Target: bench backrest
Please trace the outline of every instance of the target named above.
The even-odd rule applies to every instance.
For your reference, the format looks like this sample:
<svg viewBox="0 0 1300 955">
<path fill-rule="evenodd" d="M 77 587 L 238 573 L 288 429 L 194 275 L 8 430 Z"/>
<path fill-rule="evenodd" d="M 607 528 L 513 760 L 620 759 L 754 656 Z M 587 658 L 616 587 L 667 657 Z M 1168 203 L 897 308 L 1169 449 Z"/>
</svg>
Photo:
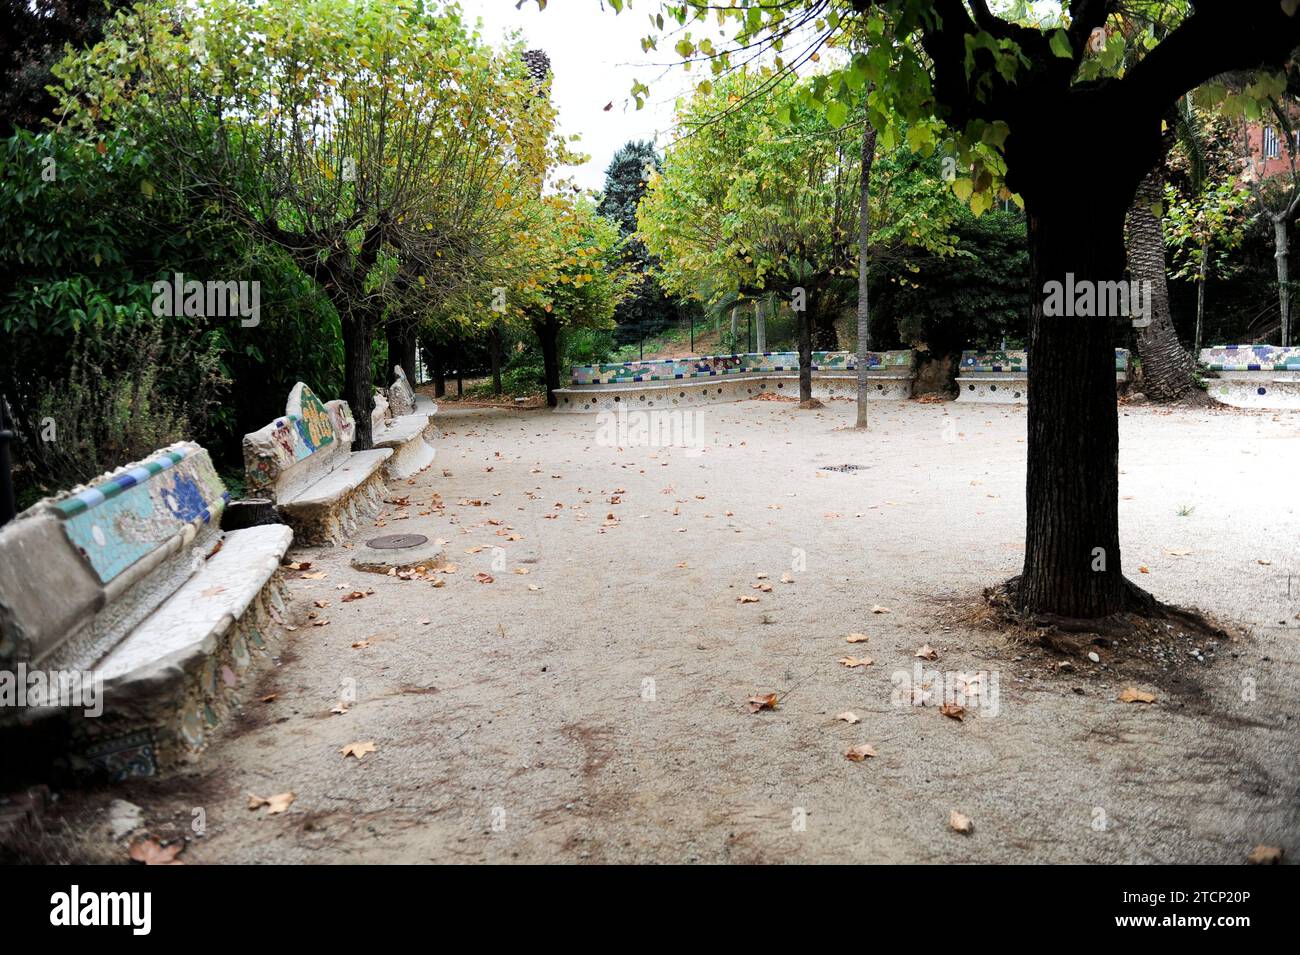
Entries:
<svg viewBox="0 0 1300 955">
<path fill-rule="evenodd" d="M 191 442 L 181 442 L 101 477 L 91 483 L 37 503 L 0 531 L 0 666 L 16 662 L 38 663 L 79 661 L 82 666 L 92 665 L 182 585 L 197 565 L 191 548 L 213 544 L 219 535 L 220 515 L 230 498 L 205 449 Z"/>
<path fill-rule="evenodd" d="M 1211 371 L 1300 371 L 1300 347 L 1284 347 L 1264 345 L 1226 345 L 1201 349 L 1200 359 Z"/>
<path fill-rule="evenodd" d="M 416 395 L 401 365 L 397 364 L 393 367 L 395 379 L 389 390 L 388 399 L 393 416 L 402 416 L 414 413 L 415 409 Z"/>
<path fill-rule="evenodd" d="M 719 376 L 731 374 L 798 371 L 799 363 L 798 352 L 769 352 L 718 356 L 699 356 L 570 367 L 570 381 L 575 385 L 659 381 Z M 895 370 L 907 370 L 912 368 L 914 353 L 909 350 L 868 353 L 868 367 Z M 851 352 L 813 352 L 812 365 L 815 370 L 856 370 L 856 355 Z"/>
<path fill-rule="evenodd" d="M 959 366 L 959 374 L 1002 373 L 1013 373 L 1020 374 L 1028 372 L 1028 358 L 1026 350 L 1003 350 L 999 351 L 963 351 Z M 1117 373 L 1128 373 L 1130 360 L 1130 351 L 1122 349 L 1115 349 L 1115 369 Z"/>
<path fill-rule="evenodd" d="M 342 400 L 324 404 L 305 383 L 298 382 L 290 393 L 285 415 L 259 430 L 243 437 L 246 486 L 250 495 L 266 496 L 275 501 L 289 499 L 338 466 L 350 451 L 356 426 L 349 407 Z"/>
</svg>

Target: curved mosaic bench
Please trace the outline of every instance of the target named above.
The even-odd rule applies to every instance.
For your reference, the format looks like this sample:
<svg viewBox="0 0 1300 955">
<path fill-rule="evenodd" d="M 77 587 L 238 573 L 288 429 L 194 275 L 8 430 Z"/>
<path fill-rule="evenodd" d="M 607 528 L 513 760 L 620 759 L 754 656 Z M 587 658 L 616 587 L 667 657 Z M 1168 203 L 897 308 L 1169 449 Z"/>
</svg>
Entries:
<svg viewBox="0 0 1300 955">
<path fill-rule="evenodd" d="M 287 523 L 293 527 L 296 542 L 307 545 L 337 545 L 354 532 L 359 521 L 379 511 L 385 488 L 384 466 L 394 453 L 390 447 L 358 452 L 350 451 L 356 428 L 348 404 L 336 400 L 325 404 L 301 381 L 290 392 L 285 416 L 243 438 L 246 484 L 249 494 L 269 498 Z"/>
<path fill-rule="evenodd" d="M 1285 348 L 1265 345 L 1235 345 L 1206 348 L 1200 352 L 1200 361 L 1219 377 L 1207 381 L 1207 393 L 1216 400 L 1235 407 L 1278 409 L 1300 408 L 1300 347 Z"/>
<path fill-rule="evenodd" d="M 1026 404 L 1028 399 L 1028 360 L 1026 350 L 986 352 L 963 351 L 956 380 L 959 390 L 958 401 L 973 402 Z M 1117 388 L 1127 380 L 1130 366 L 1130 352 L 1126 349 L 1115 349 L 1115 367 Z"/>
<path fill-rule="evenodd" d="M 614 410 L 620 406 L 657 407 L 689 406 L 743 400 L 767 393 L 798 395 L 799 364 L 796 352 L 697 357 L 571 367 L 571 386 L 556 390 L 558 412 L 576 413 Z M 912 393 L 914 354 L 910 350 L 868 353 L 868 375 L 873 399 L 906 400 Z M 856 355 L 848 352 L 814 352 L 812 374 L 813 396 L 820 398 L 857 396 Z"/>
<path fill-rule="evenodd" d="M 28 700 L 25 709 L 0 712 L 5 721 L 47 727 L 60 715 L 58 736 L 67 736 L 73 765 L 94 764 L 114 778 L 155 773 L 160 767 L 195 756 L 204 746 L 212 730 L 239 706 L 238 691 L 249 682 L 249 669 L 278 635 L 285 603 L 277 568 L 292 539 L 287 526 L 270 525 L 223 533 L 218 524 L 229 497 L 205 450 L 195 443 L 182 442 L 67 493 L 41 501 L 0 530 L 0 669 L 88 674 L 102 683 L 103 714 L 96 718 L 84 716 L 84 704 L 62 706 L 50 701 Z"/>
<path fill-rule="evenodd" d="M 404 479 L 431 465 L 436 458 L 436 450 L 431 443 L 437 434 L 433 418 L 437 411 L 437 404 L 426 397 L 415 394 L 400 365 L 394 365 L 396 378 L 386 395 L 377 392 L 371 418 L 373 447 L 390 449 L 393 453 L 385 465 L 385 476 L 390 479 Z"/>
</svg>

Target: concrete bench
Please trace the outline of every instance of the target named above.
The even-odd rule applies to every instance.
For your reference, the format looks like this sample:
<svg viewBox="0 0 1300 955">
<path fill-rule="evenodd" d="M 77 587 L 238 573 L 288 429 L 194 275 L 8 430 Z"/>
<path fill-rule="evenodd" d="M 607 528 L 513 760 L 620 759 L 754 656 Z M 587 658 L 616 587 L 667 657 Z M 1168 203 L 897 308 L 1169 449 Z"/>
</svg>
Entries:
<svg viewBox="0 0 1300 955">
<path fill-rule="evenodd" d="M 384 467 L 387 479 L 404 479 L 431 465 L 437 453 L 431 443 L 437 434 L 433 419 L 438 405 L 429 399 L 414 394 L 400 365 L 394 367 L 396 378 L 387 395 L 377 392 L 371 419 L 373 445 L 377 448 L 388 448 L 394 452 Z M 399 412 L 403 407 L 411 410 Z"/>
<path fill-rule="evenodd" d="M 378 512 L 385 489 L 385 465 L 394 453 L 388 446 L 360 452 L 350 451 L 356 428 L 348 404 L 339 400 L 325 404 L 301 381 L 291 391 L 284 416 L 243 438 L 246 485 L 248 495 L 269 498 L 285 521 L 293 527 L 296 542 L 302 545 L 336 545 L 354 533 L 359 521 Z"/>
<path fill-rule="evenodd" d="M 1222 403 L 1238 407 L 1276 409 L 1300 408 L 1300 347 L 1285 348 L 1265 345 L 1235 345 L 1204 348 L 1200 354 L 1200 360 L 1215 377 L 1207 382 L 1207 391 L 1211 397 Z"/>
<path fill-rule="evenodd" d="M 1027 404 L 1029 387 L 1027 351 L 1021 350 L 987 352 L 963 351 L 956 382 L 959 389 L 958 400 L 968 402 Z M 1128 380 L 1130 365 L 1130 352 L 1126 349 L 1115 349 L 1116 388 Z"/>
<path fill-rule="evenodd" d="M 799 365 L 797 352 L 693 357 L 571 367 L 570 386 L 556 390 L 558 412 L 612 411 L 620 407 L 667 408 L 743 400 L 767 393 L 798 396 Z M 868 353 L 868 379 L 872 399 L 904 400 L 910 397 L 914 375 L 914 352 L 904 351 Z M 856 397 L 857 381 L 856 355 L 846 352 L 813 352 L 813 397 Z"/>
<path fill-rule="evenodd" d="M 62 495 L 42 500 L 0 530 L 0 670 L 84 675 L 102 689 L 102 715 L 85 716 L 85 700 L 28 699 L 25 708 L 0 710 L 0 722 L 19 723 L 26 734 L 46 729 L 66 744 L 73 767 L 94 766 L 116 779 L 156 773 L 161 767 L 194 757 L 203 748 L 213 730 L 240 706 L 239 691 L 250 683 L 250 667 L 279 636 L 285 606 L 278 568 L 293 536 L 288 526 L 270 525 L 223 533 L 218 524 L 229 496 L 203 447 L 183 441 Z"/>
</svg>

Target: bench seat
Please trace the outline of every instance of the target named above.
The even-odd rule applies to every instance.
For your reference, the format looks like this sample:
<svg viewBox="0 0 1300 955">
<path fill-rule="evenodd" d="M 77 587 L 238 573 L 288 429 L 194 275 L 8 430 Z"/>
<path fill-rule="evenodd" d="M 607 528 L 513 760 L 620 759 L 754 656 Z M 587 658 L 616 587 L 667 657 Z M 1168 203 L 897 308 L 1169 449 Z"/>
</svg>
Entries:
<svg viewBox="0 0 1300 955">
<path fill-rule="evenodd" d="M 97 769 L 113 779 L 155 774 L 160 768 L 197 757 L 212 733 L 239 705 L 249 669 L 279 639 L 285 605 L 278 568 L 293 536 L 288 526 L 270 525 L 223 533 L 219 524 L 228 496 L 204 449 L 184 441 L 64 494 L 38 503 L 0 530 L 0 669 L 90 674 L 101 689 L 102 715 L 88 718 L 83 707 L 67 701 L 29 701 L 28 707 L 0 714 L 0 722 L 49 746 L 49 759 L 61 759 L 75 768 Z"/>
<path fill-rule="evenodd" d="M 1029 380 L 1027 351 L 966 352 L 962 353 L 958 374 L 955 380 L 958 390 L 958 401 L 977 403 L 999 403 L 1026 404 L 1028 400 Z M 1115 349 L 1115 372 L 1117 389 L 1127 382 L 1130 363 L 1130 354 L 1127 349 Z"/>
<path fill-rule="evenodd" d="M 570 387 L 556 389 L 557 413 L 611 412 L 620 408 L 674 408 L 743 400 L 769 393 L 798 396 L 798 359 L 796 353 L 768 353 L 762 354 L 677 359 L 572 367 Z M 871 399 L 905 400 L 911 396 L 913 377 L 911 352 L 870 353 L 868 376 Z M 815 398 L 854 398 L 858 383 L 854 354 L 817 352 L 813 354 L 812 391 Z"/>
<path fill-rule="evenodd" d="M 1207 392 L 1215 401 L 1235 407 L 1284 410 L 1300 408 L 1300 347 L 1283 347 L 1263 345 L 1242 345 L 1238 346 L 1215 346 L 1201 350 L 1200 360 L 1215 377 L 1206 381 Z"/>
<path fill-rule="evenodd" d="M 393 453 L 386 463 L 386 474 L 389 479 L 406 479 L 433 463 L 437 451 L 426 441 L 435 430 L 430 417 L 425 413 L 417 413 L 389 418 L 373 433 L 373 443 L 376 448 L 390 449 Z"/>
<path fill-rule="evenodd" d="M 394 452 L 388 447 L 353 453 L 351 449 L 356 426 L 345 401 L 323 402 L 301 381 L 291 391 L 284 416 L 243 438 L 246 481 L 249 492 L 269 499 L 294 530 L 296 543 L 304 546 L 337 545 L 354 532 L 359 521 L 378 512 L 384 493 L 384 466 Z"/>
</svg>

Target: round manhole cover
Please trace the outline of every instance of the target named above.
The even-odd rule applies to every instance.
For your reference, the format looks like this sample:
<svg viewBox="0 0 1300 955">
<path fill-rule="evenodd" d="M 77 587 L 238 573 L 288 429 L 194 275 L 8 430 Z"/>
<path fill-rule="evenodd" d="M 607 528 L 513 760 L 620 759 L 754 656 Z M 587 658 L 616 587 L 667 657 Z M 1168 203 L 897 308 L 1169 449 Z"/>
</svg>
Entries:
<svg viewBox="0 0 1300 955">
<path fill-rule="evenodd" d="M 425 543 L 429 540 L 426 535 L 412 534 L 399 534 L 397 535 L 387 535 L 368 540 L 366 546 L 379 549 L 404 549 L 414 547 Z"/>
</svg>

